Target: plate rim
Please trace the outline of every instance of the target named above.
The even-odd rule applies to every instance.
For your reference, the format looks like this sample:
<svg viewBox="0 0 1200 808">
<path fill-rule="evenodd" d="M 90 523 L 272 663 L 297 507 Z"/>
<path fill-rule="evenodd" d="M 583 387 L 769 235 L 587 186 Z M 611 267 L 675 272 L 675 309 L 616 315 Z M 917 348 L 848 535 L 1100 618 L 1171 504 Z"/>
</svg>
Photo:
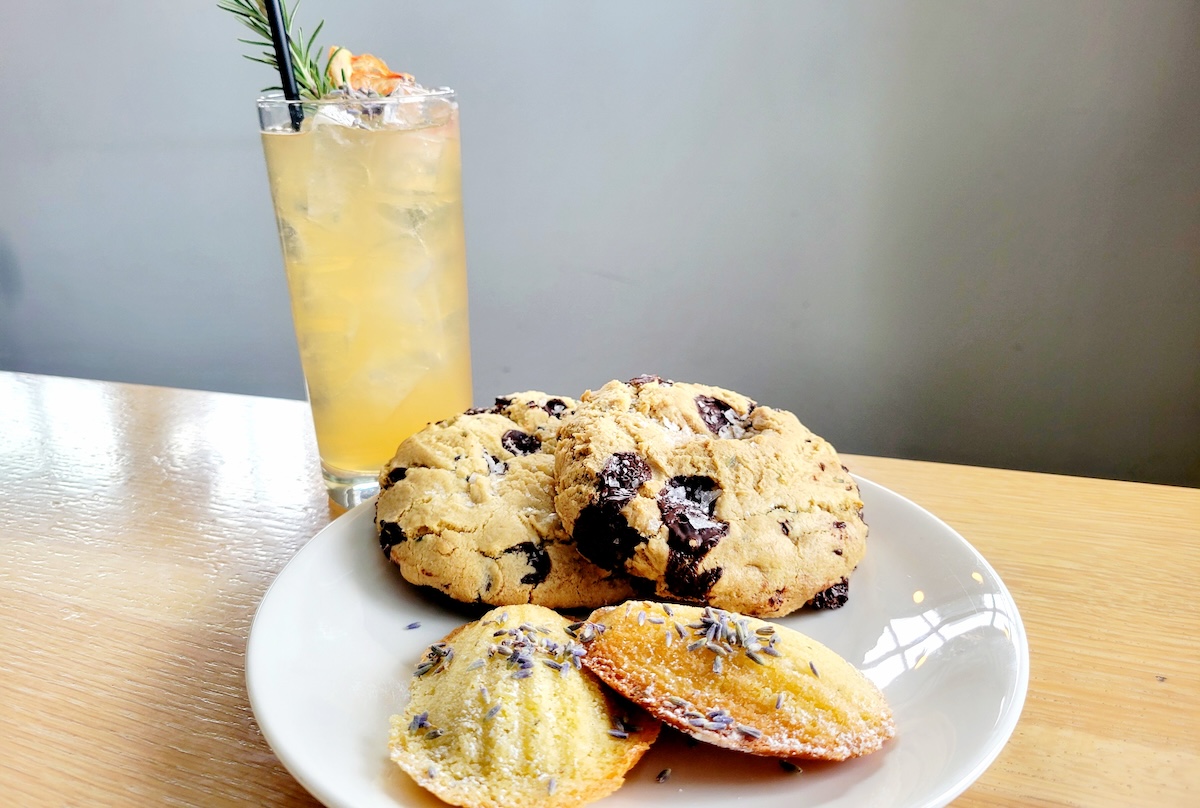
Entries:
<svg viewBox="0 0 1200 808">
<path fill-rule="evenodd" d="M 852 472 L 851 474 L 862 489 L 864 482 L 868 486 L 891 494 L 949 531 L 977 560 L 996 582 L 1000 591 L 1012 605 L 1013 633 L 1018 640 L 1013 643 L 1017 650 L 1017 679 L 1012 701 L 1004 706 L 1004 720 L 998 723 L 992 744 L 972 768 L 955 782 L 917 808 L 944 808 L 982 776 L 1008 744 L 1022 715 L 1028 691 L 1031 663 L 1028 639 L 1019 605 L 1003 579 L 982 553 L 957 530 L 943 519 L 913 500 L 889 488 Z"/>
<path fill-rule="evenodd" d="M 273 740 L 274 731 L 269 729 L 260 718 L 259 702 L 251 673 L 252 660 L 256 658 L 251 652 L 255 644 L 255 631 L 265 605 L 288 569 L 326 533 L 330 531 L 337 525 L 344 527 L 346 523 L 363 518 L 363 513 L 368 509 L 373 511 L 378 493 L 337 517 L 314 534 L 293 554 L 275 576 L 258 603 L 248 631 L 245 650 L 245 659 L 243 677 L 251 710 L 255 725 L 273 754 L 288 773 L 311 795 L 324 805 L 339 804 L 343 801 L 335 794 L 330 794 L 309 778 L 302 767 L 280 748 L 287 746 Z"/>
</svg>

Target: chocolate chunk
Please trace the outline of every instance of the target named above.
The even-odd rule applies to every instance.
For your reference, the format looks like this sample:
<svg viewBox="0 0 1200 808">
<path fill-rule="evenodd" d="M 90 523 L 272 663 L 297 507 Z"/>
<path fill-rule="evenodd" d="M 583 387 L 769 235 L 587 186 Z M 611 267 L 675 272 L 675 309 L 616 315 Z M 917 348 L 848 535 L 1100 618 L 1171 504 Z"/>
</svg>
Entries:
<svg viewBox="0 0 1200 808">
<path fill-rule="evenodd" d="M 557 398 L 553 398 L 547 400 L 543 407 L 546 412 L 553 417 L 560 418 L 564 412 L 568 409 L 567 404 L 561 399 Z"/>
<path fill-rule="evenodd" d="M 720 567 L 701 572 L 699 568 L 704 558 L 729 531 L 729 523 L 713 518 L 716 502 L 721 490 L 714 479 L 703 476 L 677 476 L 668 481 L 658 496 L 658 505 L 668 532 L 667 541 L 669 550 L 664 582 L 672 593 L 684 599 L 703 600 L 724 572 Z"/>
<path fill-rule="evenodd" d="M 791 526 L 789 521 L 785 521 L 780 524 L 782 532 L 786 536 L 790 536 L 790 532 Z"/>
<path fill-rule="evenodd" d="M 833 551 L 835 555 L 842 556 L 844 552 L 843 549 L 839 548 L 835 548 Z"/>
<path fill-rule="evenodd" d="M 649 579 L 637 577 L 630 577 L 625 579 L 627 583 L 631 586 L 634 592 L 634 599 L 643 600 L 658 600 L 655 582 Z"/>
<path fill-rule="evenodd" d="M 728 524 L 713 518 L 716 502 L 721 493 L 719 485 L 709 476 L 678 476 L 670 479 L 658 494 L 658 504 L 664 520 L 671 532 L 690 542 L 703 540 L 713 536 L 722 536 L 728 532 Z"/>
<path fill-rule="evenodd" d="M 623 502 L 607 501 L 585 507 L 576 520 L 572 535 L 579 553 L 597 566 L 610 571 L 620 570 L 641 544 L 646 543 L 647 538 L 630 526 L 621 511 Z"/>
<path fill-rule="evenodd" d="M 833 526 L 835 529 L 842 530 L 846 528 L 846 522 L 838 520 L 840 521 L 834 521 Z"/>
<path fill-rule="evenodd" d="M 705 424 L 711 432 L 719 437 L 727 439 L 734 439 L 743 437 L 749 428 L 748 420 L 740 416 L 732 406 L 726 402 L 710 396 L 698 395 L 695 400 L 698 411 Z"/>
<path fill-rule="evenodd" d="M 399 524 L 391 522 L 384 521 L 379 524 L 379 539 L 381 549 L 386 556 L 390 557 L 390 552 L 391 548 L 408 540 L 404 531 Z"/>
<path fill-rule="evenodd" d="M 581 555 L 601 568 L 612 571 L 621 568 L 647 538 L 630 526 L 621 510 L 636 494 L 639 487 L 651 477 L 649 464 L 634 452 L 623 452 L 612 455 L 600 471 L 596 484 L 596 501 L 582 510 L 573 528 L 573 538 Z"/>
<path fill-rule="evenodd" d="M 526 557 L 526 561 L 533 571 L 521 578 L 521 583 L 535 586 L 545 581 L 550 573 L 551 565 L 551 560 L 548 553 L 541 547 L 531 542 L 524 542 L 507 549 L 503 554 L 516 553 L 523 553 Z"/>
<path fill-rule="evenodd" d="M 390 486 L 405 479 L 408 469 L 405 467 L 397 467 L 389 471 L 386 478 L 387 486 Z"/>
<path fill-rule="evenodd" d="M 835 609 L 844 606 L 848 599 L 848 580 L 844 578 L 832 586 L 816 595 L 807 604 L 815 609 Z"/>
<path fill-rule="evenodd" d="M 645 460 L 634 452 L 622 452 L 612 455 L 599 473 L 596 486 L 598 502 L 623 505 L 634 497 L 639 487 L 651 477 L 650 467 Z"/>
<path fill-rule="evenodd" d="M 659 376 L 646 374 L 635 377 L 626 382 L 631 386 L 640 386 L 645 384 L 656 383 L 665 386 L 670 386 L 674 383 L 670 380 L 666 380 Z"/>
<path fill-rule="evenodd" d="M 693 560 L 671 548 L 663 582 L 672 594 L 681 599 L 702 602 L 706 600 L 711 590 L 723 575 L 723 568 L 717 567 L 700 572 L 699 567 L 699 560 Z"/>
<path fill-rule="evenodd" d="M 515 455 L 527 455 L 538 451 L 541 447 L 541 440 L 537 436 L 517 430 L 509 430 L 501 437 L 501 443 L 504 448 Z"/>
<path fill-rule="evenodd" d="M 513 401 L 511 397 L 495 397 L 493 406 L 485 408 L 472 408 L 466 411 L 467 415 L 490 414 L 499 414 L 502 409 L 511 405 Z"/>
</svg>

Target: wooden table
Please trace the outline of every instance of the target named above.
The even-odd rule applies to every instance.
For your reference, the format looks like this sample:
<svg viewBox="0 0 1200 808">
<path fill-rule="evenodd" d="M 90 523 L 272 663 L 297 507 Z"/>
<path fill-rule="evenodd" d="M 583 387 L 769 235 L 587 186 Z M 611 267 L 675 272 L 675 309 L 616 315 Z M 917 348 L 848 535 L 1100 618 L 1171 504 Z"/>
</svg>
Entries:
<svg viewBox="0 0 1200 808">
<path fill-rule="evenodd" d="M 0 805 L 316 805 L 280 765 L 256 729 L 243 684 L 243 652 L 252 615 L 268 584 L 300 546 L 339 513 L 323 496 L 306 404 L 299 402 L 0 372 L 0 743 Z M 1200 806 L 1200 651 L 1197 591 L 1200 580 L 1200 490 L 866 457 L 846 459 L 856 472 L 909 497 L 945 519 L 986 556 L 1008 585 L 1024 615 L 1033 667 L 1024 714 L 1008 747 L 955 806 Z"/>
</svg>

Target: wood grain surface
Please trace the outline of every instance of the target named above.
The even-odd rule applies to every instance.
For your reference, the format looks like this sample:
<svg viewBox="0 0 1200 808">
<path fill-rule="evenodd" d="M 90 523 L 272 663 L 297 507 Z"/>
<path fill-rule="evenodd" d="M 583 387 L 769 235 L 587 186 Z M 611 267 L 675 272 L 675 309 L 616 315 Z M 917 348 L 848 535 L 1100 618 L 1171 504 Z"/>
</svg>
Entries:
<svg viewBox="0 0 1200 808">
<path fill-rule="evenodd" d="M 306 404 L 298 402 L 0 372 L 0 776 L 0 804 L 23 806 L 142 805 L 317 805 L 275 759 L 254 724 L 243 682 L 244 647 L 255 607 L 275 575 L 305 541 L 340 513 L 323 495 Z M 985 555 L 1008 585 L 1022 612 L 1031 646 L 1032 670 L 1025 711 L 1008 747 L 954 806 L 1188 806 L 1200 804 L 1200 621 L 1195 592 L 1200 573 L 1200 490 L 866 457 L 849 456 L 851 470 L 908 497 L 944 519 Z"/>
</svg>

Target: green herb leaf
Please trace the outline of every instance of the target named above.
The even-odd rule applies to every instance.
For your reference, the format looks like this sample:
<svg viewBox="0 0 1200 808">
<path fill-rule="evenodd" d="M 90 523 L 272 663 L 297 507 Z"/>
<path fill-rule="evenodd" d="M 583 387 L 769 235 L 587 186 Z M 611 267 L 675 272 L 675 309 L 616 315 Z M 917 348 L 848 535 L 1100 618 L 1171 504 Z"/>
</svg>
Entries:
<svg viewBox="0 0 1200 808">
<path fill-rule="evenodd" d="M 294 14 L 299 5 L 299 0 L 295 1 L 289 10 L 286 0 L 281 0 L 280 5 L 287 40 L 297 84 L 302 96 L 312 99 L 318 99 L 335 89 L 325 70 L 321 68 L 319 61 L 320 49 L 313 55 L 316 38 L 322 29 L 325 21 L 320 21 L 310 37 L 306 41 L 302 30 L 297 26 L 293 29 Z M 244 44 L 268 49 L 259 56 L 245 55 L 246 59 L 268 65 L 278 71 L 279 65 L 274 52 L 269 23 L 264 6 L 255 0 L 218 0 L 217 7 L 232 14 L 257 36 L 260 40 L 237 39 Z"/>
</svg>

